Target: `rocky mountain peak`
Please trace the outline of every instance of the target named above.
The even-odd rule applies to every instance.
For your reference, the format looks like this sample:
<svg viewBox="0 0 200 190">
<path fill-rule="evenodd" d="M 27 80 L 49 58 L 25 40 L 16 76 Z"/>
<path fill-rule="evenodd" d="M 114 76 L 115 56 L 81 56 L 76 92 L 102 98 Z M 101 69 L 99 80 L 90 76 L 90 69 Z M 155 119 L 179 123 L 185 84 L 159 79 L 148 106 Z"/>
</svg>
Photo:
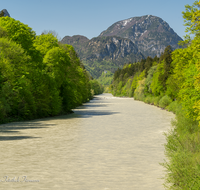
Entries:
<svg viewBox="0 0 200 190">
<path fill-rule="evenodd" d="M 0 12 L 0 16 L 1 15 L 5 17 L 7 16 L 10 17 L 10 15 L 6 9 L 4 9 Z"/>
<path fill-rule="evenodd" d="M 106 30 L 101 33 L 100 36 L 117 36 L 130 39 L 133 43 L 137 44 L 139 51 L 145 55 L 146 57 L 148 56 L 152 56 L 152 57 L 161 55 L 167 45 L 171 45 L 173 49 L 175 49 L 179 47 L 178 45 L 178 41 L 183 40 L 172 30 L 174 29 L 170 28 L 169 24 L 160 18 L 152 15 L 144 15 L 146 16 L 138 17 L 134 17 L 120 21 L 117 22 L 112 25 Z"/>
</svg>

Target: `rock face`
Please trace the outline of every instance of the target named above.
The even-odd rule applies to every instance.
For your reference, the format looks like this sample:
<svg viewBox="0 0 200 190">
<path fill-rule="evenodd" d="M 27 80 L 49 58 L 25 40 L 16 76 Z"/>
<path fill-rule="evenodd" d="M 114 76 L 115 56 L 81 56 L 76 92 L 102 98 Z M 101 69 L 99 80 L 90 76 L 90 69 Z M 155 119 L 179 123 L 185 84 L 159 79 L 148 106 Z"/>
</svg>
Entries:
<svg viewBox="0 0 200 190">
<path fill-rule="evenodd" d="M 141 59 L 145 57 L 139 52 L 137 47 L 131 40 L 115 36 L 97 37 L 90 40 L 83 36 L 75 36 L 71 37 L 67 36 L 61 40 L 61 43 L 73 45 L 76 51 L 83 62 L 87 70 L 89 70 L 92 75 L 94 78 L 98 78 L 104 70 L 108 70 L 114 72 L 118 67 L 122 67 L 125 63 L 134 62 L 141 60 Z M 89 69 L 93 67 L 93 70 Z"/>
<path fill-rule="evenodd" d="M 3 13 L 3 16 L 6 17 L 6 16 L 10 17 L 10 15 L 6 9 L 3 9 L 0 13 Z"/>
<path fill-rule="evenodd" d="M 115 62 L 116 61 L 121 58 L 126 59 L 127 56 L 131 56 L 135 58 L 135 61 L 140 59 L 143 57 L 141 53 L 139 52 L 137 47 L 131 40 L 119 37 L 115 37 L 111 36 L 112 37 L 100 37 L 94 38 L 89 41 L 85 44 L 85 50 L 84 54 L 81 55 L 83 59 L 96 59 L 101 60 L 110 59 Z"/>
<path fill-rule="evenodd" d="M 78 36 L 69 37 L 69 36 L 64 37 L 61 41 L 61 43 L 65 44 L 69 44 L 73 46 L 79 55 L 82 60 L 91 60 L 98 59 L 99 61 L 106 60 L 111 60 L 115 62 L 116 61 L 121 58 L 125 58 L 125 60 L 127 56 L 132 57 L 135 61 L 139 60 L 144 57 L 143 56 L 138 50 L 137 46 L 131 41 L 131 40 L 115 36 L 97 37 L 90 40 L 83 36 L 78 35 Z"/>
<path fill-rule="evenodd" d="M 178 43 L 178 42 L 182 40 L 173 30 L 174 29 L 170 28 L 169 24 L 164 21 L 160 18 L 155 16 L 149 15 L 145 15 L 147 16 L 137 17 L 133 17 L 129 19 L 123 20 L 115 23 L 106 30 L 101 33 L 100 36 L 118 36 L 123 38 L 127 38 L 137 45 L 138 49 L 145 57 L 149 56 L 153 57 L 157 55 L 158 56 L 162 55 L 161 54 L 164 50 L 166 46 L 171 45 L 173 49 L 179 48 Z"/>
</svg>

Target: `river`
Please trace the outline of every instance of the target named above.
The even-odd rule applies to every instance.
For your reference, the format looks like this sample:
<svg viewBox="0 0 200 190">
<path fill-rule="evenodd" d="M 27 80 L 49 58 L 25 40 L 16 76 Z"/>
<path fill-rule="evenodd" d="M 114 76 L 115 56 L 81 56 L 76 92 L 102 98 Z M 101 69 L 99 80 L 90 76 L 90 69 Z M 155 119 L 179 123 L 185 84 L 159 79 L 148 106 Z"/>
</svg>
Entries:
<svg viewBox="0 0 200 190">
<path fill-rule="evenodd" d="M 139 101 L 135 101 L 131 98 L 120 98 L 114 97 L 110 94 L 103 94 L 97 96 L 89 102 L 73 110 L 73 114 L 29 121 L 21 122 L 16 122 L 0 125 L 0 189 L 5 190 L 106 190 L 161 190 L 165 188 L 163 186 L 164 168 L 158 164 L 163 162 L 165 137 L 162 133 L 170 129 L 170 121 L 174 116 L 174 114 Z"/>
</svg>

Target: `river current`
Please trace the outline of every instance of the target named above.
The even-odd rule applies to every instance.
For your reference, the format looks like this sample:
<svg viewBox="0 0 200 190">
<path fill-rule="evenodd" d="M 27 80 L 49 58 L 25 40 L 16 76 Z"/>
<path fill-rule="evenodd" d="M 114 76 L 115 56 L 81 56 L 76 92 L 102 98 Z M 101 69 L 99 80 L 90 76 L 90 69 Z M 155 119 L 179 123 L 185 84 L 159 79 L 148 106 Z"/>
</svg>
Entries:
<svg viewBox="0 0 200 190">
<path fill-rule="evenodd" d="M 162 190 L 164 181 L 163 178 L 165 174 L 164 169 L 160 164 L 165 158 L 163 145 L 166 141 L 163 133 L 169 130 L 171 126 L 171 119 L 174 118 L 174 114 L 161 109 L 130 98 L 120 98 L 114 97 L 110 94 L 103 94 L 97 96 L 91 101 L 80 106 L 73 110 L 73 114 L 29 121 L 21 122 L 16 122 L 0 125 L 0 189 L 5 190 L 106 190 Z"/>
</svg>

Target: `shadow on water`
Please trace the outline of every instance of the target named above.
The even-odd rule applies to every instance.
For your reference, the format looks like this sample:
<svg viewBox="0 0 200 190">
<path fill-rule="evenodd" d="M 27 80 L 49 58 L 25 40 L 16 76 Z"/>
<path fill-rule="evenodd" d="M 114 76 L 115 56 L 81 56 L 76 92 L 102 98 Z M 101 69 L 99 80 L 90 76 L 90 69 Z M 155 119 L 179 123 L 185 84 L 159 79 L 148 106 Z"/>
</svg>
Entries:
<svg viewBox="0 0 200 190">
<path fill-rule="evenodd" d="M 115 112 L 107 110 L 98 110 L 98 108 L 108 107 L 106 106 L 108 105 L 102 104 L 104 105 L 96 103 L 96 100 L 102 100 L 102 98 L 96 97 L 93 100 L 85 105 L 80 106 L 73 110 L 75 112 L 71 114 L 57 116 L 39 119 L 28 121 L 20 122 L 16 122 L 5 124 L 0 125 L 0 134 L 3 136 L 0 136 L 0 141 L 17 140 L 30 139 L 39 138 L 41 137 L 24 136 L 20 136 L 19 133 L 26 129 L 36 129 L 47 128 L 50 126 L 55 126 L 58 124 L 47 124 L 44 122 L 52 122 L 55 120 L 67 120 L 77 118 L 89 118 L 95 116 L 104 116 L 111 115 L 119 113 L 120 112 Z M 94 110 L 92 109 L 90 108 L 94 108 Z M 4 135 L 9 134 L 6 136 Z"/>
<path fill-rule="evenodd" d="M 20 132 L 16 130 L 34 129 L 47 128 L 49 128 L 46 126 L 53 125 L 55 124 L 44 124 L 32 121 L 28 122 L 15 122 L 8 124 L 0 125 L 0 133 L 16 133 Z"/>
<path fill-rule="evenodd" d="M 23 130 L 28 129 L 33 129 L 48 128 L 48 125 L 55 125 L 53 124 L 43 124 L 35 121 L 32 121 L 28 122 L 15 122 L 7 124 L 1 125 L 0 126 L 0 134 L 3 134 L 3 136 L 0 136 L 0 141 L 4 141 L 17 140 L 30 139 L 39 138 L 41 137 L 24 136 L 20 136 L 18 135 L 14 136 L 15 133 L 18 134 Z M 8 134 L 13 136 L 4 136 L 4 134 Z"/>
<path fill-rule="evenodd" d="M 119 113 L 120 112 L 105 111 L 87 110 L 89 111 L 85 110 L 84 111 L 80 110 L 74 110 L 74 112 L 73 116 L 76 118 L 87 118 L 95 116 L 102 116 L 111 115 Z"/>
<path fill-rule="evenodd" d="M 30 139 L 39 138 L 41 137 L 37 137 L 25 136 L 0 136 L 0 141 L 4 141 L 17 140 Z"/>
<path fill-rule="evenodd" d="M 99 107 L 107 107 L 107 105 L 95 104 L 89 104 L 81 106 L 80 106 L 75 109 L 84 109 L 96 107 L 98 108 Z"/>
</svg>

